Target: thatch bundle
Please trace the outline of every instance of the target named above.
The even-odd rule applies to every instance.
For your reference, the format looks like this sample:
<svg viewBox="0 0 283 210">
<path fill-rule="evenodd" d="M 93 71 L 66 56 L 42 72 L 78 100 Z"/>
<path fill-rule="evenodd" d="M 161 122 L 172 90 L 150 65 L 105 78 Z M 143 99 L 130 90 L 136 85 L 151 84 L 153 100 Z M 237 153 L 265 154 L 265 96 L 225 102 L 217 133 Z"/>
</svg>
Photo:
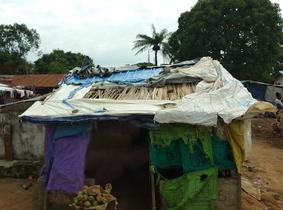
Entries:
<svg viewBox="0 0 283 210">
<path fill-rule="evenodd" d="M 195 92 L 196 83 L 188 83 L 186 84 L 182 84 L 166 85 L 162 87 L 156 87 L 134 86 L 126 86 L 106 87 L 108 86 L 102 87 L 93 87 L 83 98 L 99 99 L 103 99 L 124 100 L 177 100 L 183 98 L 184 96 Z"/>
</svg>

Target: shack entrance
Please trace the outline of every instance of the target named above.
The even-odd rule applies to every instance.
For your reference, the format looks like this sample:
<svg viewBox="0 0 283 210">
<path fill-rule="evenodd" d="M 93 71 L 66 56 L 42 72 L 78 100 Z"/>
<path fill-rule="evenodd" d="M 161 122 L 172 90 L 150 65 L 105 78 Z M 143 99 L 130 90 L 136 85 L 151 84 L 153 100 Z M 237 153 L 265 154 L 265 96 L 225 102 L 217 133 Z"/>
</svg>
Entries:
<svg viewBox="0 0 283 210">
<path fill-rule="evenodd" d="M 86 159 L 86 178 L 90 178 L 95 180 L 95 183 L 103 186 L 107 183 L 111 183 L 113 187 L 112 194 L 117 197 L 119 204 L 119 209 L 128 210 L 140 210 L 151 209 L 151 198 L 149 164 L 147 130 L 142 128 L 139 128 L 127 121 L 123 122 L 117 121 L 98 121 L 93 123 L 91 140 L 88 149 Z"/>
</svg>

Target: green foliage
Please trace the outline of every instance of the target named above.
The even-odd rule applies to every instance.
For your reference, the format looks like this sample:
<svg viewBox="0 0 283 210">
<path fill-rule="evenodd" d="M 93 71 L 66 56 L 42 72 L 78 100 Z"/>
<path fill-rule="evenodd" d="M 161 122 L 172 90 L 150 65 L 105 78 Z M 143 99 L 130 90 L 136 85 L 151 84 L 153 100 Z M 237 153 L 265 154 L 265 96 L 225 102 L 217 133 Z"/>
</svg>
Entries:
<svg viewBox="0 0 283 210">
<path fill-rule="evenodd" d="M 26 55 L 27 53 L 33 49 L 38 49 L 40 41 L 40 38 L 38 33 L 33 29 L 28 29 L 26 25 L 24 24 L 18 24 L 16 23 L 12 25 L 3 25 L 5 24 L 0 25 L 0 51 L 2 52 L 6 52 L 22 57 Z"/>
<path fill-rule="evenodd" d="M 28 29 L 25 24 L 18 24 L 16 23 L 12 25 L 5 25 L 1 24 L 0 27 L 0 74 L 25 74 L 30 73 L 32 68 L 32 64 L 28 62 L 25 58 L 26 54 L 32 50 L 38 49 L 40 41 L 39 34 L 33 29 Z"/>
<path fill-rule="evenodd" d="M 158 64 L 157 57 L 157 53 L 160 49 L 164 56 L 166 56 L 166 50 L 164 50 L 164 46 L 166 43 L 167 39 L 169 35 L 168 31 L 166 29 L 162 29 L 160 32 L 156 32 L 154 25 L 152 25 L 152 35 L 151 37 L 147 35 L 143 34 L 139 34 L 135 37 L 138 39 L 134 41 L 134 45 L 133 50 L 139 50 L 135 53 L 138 54 L 150 48 L 155 52 L 155 63 L 156 67 Z"/>
<path fill-rule="evenodd" d="M 178 30 L 172 34 L 169 40 L 170 52 L 176 61 L 181 61 L 204 56 L 209 56 L 220 61 L 237 79 L 248 79 L 264 81 L 269 81 L 278 57 L 280 57 L 280 45 L 283 41 L 282 28 L 283 23 L 280 14 L 279 4 L 272 4 L 269 0 L 199 0 L 197 4 L 188 12 L 182 13 L 178 21 L 179 25 Z"/>
<path fill-rule="evenodd" d="M 26 60 L 26 59 L 19 56 L 18 55 L 6 52 L 0 52 L 0 74 L 5 75 L 22 74 L 26 74 L 31 73 L 31 71 L 33 67 L 33 65 L 27 61 Z"/>
<path fill-rule="evenodd" d="M 64 52 L 63 50 L 59 50 L 57 49 L 48 54 L 43 54 L 42 57 L 35 61 L 35 73 L 43 73 L 41 74 L 50 73 L 65 73 L 74 68 L 75 67 L 80 67 L 85 56 L 86 55 L 84 55 L 80 53 Z M 92 59 L 91 62 L 93 62 Z"/>
<path fill-rule="evenodd" d="M 139 67 L 143 67 L 141 68 L 145 67 L 154 66 L 154 64 L 147 62 L 143 62 L 135 64 L 136 65 Z"/>
<path fill-rule="evenodd" d="M 277 58 L 276 64 L 275 64 L 273 72 L 272 71 L 273 76 L 275 76 L 280 72 L 278 71 L 283 71 L 283 47 L 281 47 L 279 53 L 278 57 Z"/>
</svg>

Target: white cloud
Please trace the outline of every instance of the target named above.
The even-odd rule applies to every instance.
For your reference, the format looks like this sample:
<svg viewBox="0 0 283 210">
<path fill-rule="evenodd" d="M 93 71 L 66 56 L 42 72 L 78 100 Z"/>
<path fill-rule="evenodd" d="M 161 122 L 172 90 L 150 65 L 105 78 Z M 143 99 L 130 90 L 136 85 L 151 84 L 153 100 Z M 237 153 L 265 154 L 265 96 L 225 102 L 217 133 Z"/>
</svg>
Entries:
<svg viewBox="0 0 283 210">
<path fill-rule="evenodd" d="M 108 65 L 122 65 L 128 63 L 134 63 L 148 60 L 146 52 L 135 57 L 135 52 L 131 50 L 136 34 L 140 33 L 151 34 L 151 23 L 155 24 L 157 31 L 165 27 L 170 31 L 175 31 L 178 26 L 177 20 L 181 13 L 189 10 L 198 0 L 180 0 L 176 1 L 170 0 L 140 0 L 136 1 L 130 0 L 109 0 L 105 1 L 99 0 L 7 0 L 1 0 L 0 7 L 0 15 L 1 23 L 9 24 L 14 22 L 25 23 L 28 27 L 36 29 L 41 37 L 41 49 L 44 53 L 49 52 L 54 49 L 62 49 L 68 51 L 81 52 L 91 56 L 97 64 Z M 273 2 L 283 4 L 283 0 L 274 0 Z M 35 55 L 29 56 L 34 59 Z"/>
<path fill-rule="evenodd" d="M 51 0 L 47 1 L 39 0 L 17 0 L 11 1 L 5 0 L 1 0 L 0 9 L 0 18 L 2 23 L 25 23 L 28 27 L 36 29 L 41 37 L 41 49 L 44 53 L 49 52 L 54 49 L 61 49 L 69 51 L 80 52 L 90 55 L 95 61 L 95 63 L 105 65 L 122 65 L 128 63 L 142 62 L 147 60 L 147 53 L 141 54 L 135 57 L 135 52 L 131 50 L 136 34 L 141 33 L 151 33 L 151 24 L 155 24 L 157 31 L 165 27 L 170 31 L 175 31 L 178 25 L 177 20 L 181 13 L 189 9 L 195 4 L 196 0 L 180 0 L 176 1 L 168 0 L 145 0 L 141 1 L 125 0 L 110 0 L 106 1 L 92 0 Z M 31 58 L 35 58 L 32 54 Z"/>
</svg>

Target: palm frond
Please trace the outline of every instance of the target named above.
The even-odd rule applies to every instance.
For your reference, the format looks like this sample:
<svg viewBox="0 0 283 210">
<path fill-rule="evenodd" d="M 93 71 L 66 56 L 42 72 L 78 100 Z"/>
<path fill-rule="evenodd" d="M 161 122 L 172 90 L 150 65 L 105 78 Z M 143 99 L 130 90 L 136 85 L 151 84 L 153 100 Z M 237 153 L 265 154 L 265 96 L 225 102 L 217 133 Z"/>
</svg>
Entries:
<svg viewBox="0 0 283 210">
<path fill-rule="evenodd" d="M 167 29 L 162 29 L 159 34 L 160 37 L 167 38 L 169 34 Z"/>
<path fill-rule="evenodd" d="M 154 24 L 151 25 L 152 29 L 152 37 L 155 37 L 157 33 L 155 28 Z"/>
<path fill-rule="evenodd" d="M 161 42 L 162 42 L 166 40 L 168 36 L 168 32 L 167 29 L 162 29 L 161 32 L 156 34 L 154 38 L 155 42 L 161 44 Z"/>
<path fill-rule="evenodd" d="M 140 48 L 146 46 L 146 47 L 150 47 L 151 45 L 151 43 L 146 40 L 138 40 L 134 41 L 134 47 L 131 49 L 135 49 Z"/>
<path fill-rule="evenodd" d="M 154 42 L 153 38 L 148 36 L 144 34 L 139 34 L 136 36 L 137 40 L 144 40 L 148 42 L 149 43 L 153 43 Z"/>
<path fill-rule="evenodd" d="M 139 54 L 143 52 L 149 48 L 149 46 L 142 46 L 144 47 L 140 47 L 139 49 L 135 54 L 135 55 Z"/>
<path fill-rule="evenodd" d="M 163 42 L 162 46 L 161 51 L 163 57 L 171 59 L 170 60 L 170 62 L 174 61 L 174 56 L 172 54 L 172 49 L 168 42 Z"/>
<path fill-rule="evenodd" d="M 161 52 L 164 57 L 170 57 L 168 56 L 170 51 L 168 47 L 166 46 L 168 37 L 169 37 L 170 33 L 168 33 L 167 29 L 163 29 L 159 32 L 157 32 L 154 25 L 152 23 L 152 37 L 149 36 L 145 34 L 139 34 L 136 36 L 136 40 L 132 43 L 134 43 L 133 50 L 139 50 L 135 53 L 138 54 L 146 50 L 155 46 L 158 46 L 158 48 L 154 48 L 153 50 L 159 51 L 157 50 L 161 48 Z"/>
</svg>

